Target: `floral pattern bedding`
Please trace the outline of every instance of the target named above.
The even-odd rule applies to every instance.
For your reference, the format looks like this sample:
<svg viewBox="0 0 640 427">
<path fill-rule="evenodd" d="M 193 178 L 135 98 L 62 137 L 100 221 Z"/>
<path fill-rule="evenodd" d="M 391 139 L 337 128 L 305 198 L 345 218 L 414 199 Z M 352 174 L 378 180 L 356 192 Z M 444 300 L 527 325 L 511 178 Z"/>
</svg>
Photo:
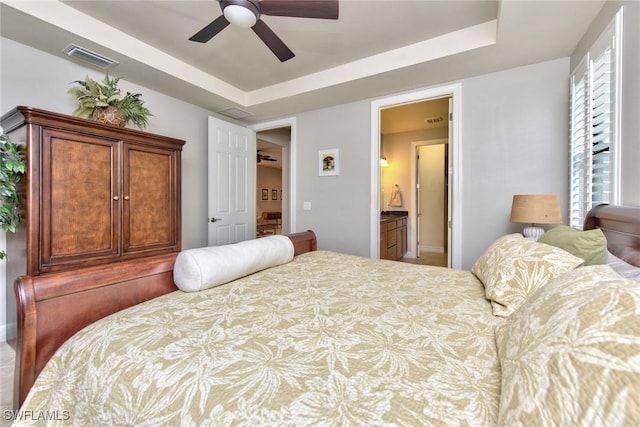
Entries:
<svg viewBox="0 0 640 427">
<path fill-rule="evenodd" d="M 448 425 L 493 425 L 497 422 L 500 390 L 500 369 L 493 327 L 503 320 L 494 316 L 481 283 L 471 272 L 369 259 L 319 250 L 298 256 L 292 262 L 247 276 L 216 288 L 194 293 L 174 292 L 107 317 L 82 330 L 61 347 L 41 373 L 22 408 L 22 413 L 62 413 L 48 424 L 91 425 L 181 426 L 274 425 Z M 44 422 L 22 419 L 16 425 Z"/>
</svg>

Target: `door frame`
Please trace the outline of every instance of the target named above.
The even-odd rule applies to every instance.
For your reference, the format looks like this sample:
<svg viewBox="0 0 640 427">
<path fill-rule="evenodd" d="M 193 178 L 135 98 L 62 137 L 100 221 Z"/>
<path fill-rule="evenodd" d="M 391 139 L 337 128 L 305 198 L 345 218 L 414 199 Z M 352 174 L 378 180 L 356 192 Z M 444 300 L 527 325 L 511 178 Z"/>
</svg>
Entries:
<svg viewBox="0 0 640 427">
<path fill-rule="evenodd" d="M 451 135 L 450 141 L 449 174 L 451 178 L 449 185 L 449 199 L 452 207 L 449 212 L 451 237 L 449 241 L 450 260 L 449 267 L 461 269 L 462 225 L 461 216 L 462 208 L 461 189 L 462 183 L 461 164 L 462 166 L 461 139 L 462 117 L 462 83 L 457 83 L 450 85 L 425 89 L 378 99 L 371 101 L 371 187 L 370 224 L 370 258 L 379 258 L 380 238 L 380 154 L 381 150 L 380 123 L 381 109 L 436 98 L 451 97 L 451 109 L 452 117 L 450 129 Z"/>
<path fill-rule="evenodd" d="M 296 226 L 296 184 L 297 170 L 295 161 L 296 157 L 296 143 L 297 139 L 296 124 L 296 117 L 289 117 L 255 124 L 246 127 L 253 130 L 257 133 L 263 131 L 286 127 L 290 127 L 291 135 L 288 150 L 282 150 L 289 153 L 283 161 L 283 177 L 282 183 L 283 187 L 283 232 L 293 233 L 297 231 Z M 288 171 L 284 170 L 288 165 Z M 289 176 L 285 178 L 284 174 Z"/>
</svg>

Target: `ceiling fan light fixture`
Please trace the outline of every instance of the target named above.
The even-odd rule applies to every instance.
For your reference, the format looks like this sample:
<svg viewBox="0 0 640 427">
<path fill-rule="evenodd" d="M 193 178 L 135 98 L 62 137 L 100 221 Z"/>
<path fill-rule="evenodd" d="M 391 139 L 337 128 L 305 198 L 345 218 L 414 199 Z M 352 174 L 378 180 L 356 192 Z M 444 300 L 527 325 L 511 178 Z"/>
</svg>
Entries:
<svg viewBox="0 0 640 427">
<path fill-rule="evenodd" d="M 256 23 L 258 19 L 258 15 L 254 11 L 247 7 L 239 5 L 232 4 L 226 6 L 223 11 L 225 18 L 232 24 L 240 27 L 247 28 L 253 27 Z"/>
<path fill-rule="evenodd" d="M 188 40 L 201 43 L 206 43 L 231 24 L 241 27 L 250 28 L 282 63 L 296 56 L 291 50 L 261 18 L 262 14 L 271 16 L 299 17 L 329 19 L 338 19 L 338 0 L 218 0 L 223 15 L 218 16 Z"/>
</svg>

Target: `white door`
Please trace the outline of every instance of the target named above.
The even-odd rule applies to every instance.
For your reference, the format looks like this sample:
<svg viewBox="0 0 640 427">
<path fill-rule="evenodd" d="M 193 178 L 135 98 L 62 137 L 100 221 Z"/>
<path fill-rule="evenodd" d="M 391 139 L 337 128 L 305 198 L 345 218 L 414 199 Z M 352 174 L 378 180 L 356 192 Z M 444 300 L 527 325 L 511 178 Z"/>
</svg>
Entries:
<svg viewBox="0 0 640 427">
<path fill-rule="evenodd" d="M 208 246 L 216 246 L 256 238 L 256 136 L 254 131 L 213 117 L 209 117 L 208 144 Z"/>
</svg>

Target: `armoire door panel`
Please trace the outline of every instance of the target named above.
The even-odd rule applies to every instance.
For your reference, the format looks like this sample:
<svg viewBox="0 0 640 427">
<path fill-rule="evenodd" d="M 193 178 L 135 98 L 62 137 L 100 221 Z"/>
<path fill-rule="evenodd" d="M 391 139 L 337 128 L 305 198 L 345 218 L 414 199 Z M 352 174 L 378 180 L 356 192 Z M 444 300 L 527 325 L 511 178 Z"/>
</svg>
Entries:
<svg viewBox="0 0 640 427">
<path fill-rule="evenodd" d="M 45 129 L 43 133 L 42 168 L 43 177 L 41 222 L 42 232 L 42 264 L 45 266 L 83 259 L 119 256 L 119 201 L 113 198 L 119 194 L 118 181 L 118 141 L 95 137 L 54 129 Z"/>
<path fill-rule="evenodd" d="M 176 244 L 176 213 L 175 209 L 176 191 L 174 184 L 175 168 L 175 151 L 151 148 L 126 144 L 123 166 L 123 212 L 124 224 L 123 249 L 125 253 L 152 250 L 159 247 L 166 248 Z"/>
</svg>

